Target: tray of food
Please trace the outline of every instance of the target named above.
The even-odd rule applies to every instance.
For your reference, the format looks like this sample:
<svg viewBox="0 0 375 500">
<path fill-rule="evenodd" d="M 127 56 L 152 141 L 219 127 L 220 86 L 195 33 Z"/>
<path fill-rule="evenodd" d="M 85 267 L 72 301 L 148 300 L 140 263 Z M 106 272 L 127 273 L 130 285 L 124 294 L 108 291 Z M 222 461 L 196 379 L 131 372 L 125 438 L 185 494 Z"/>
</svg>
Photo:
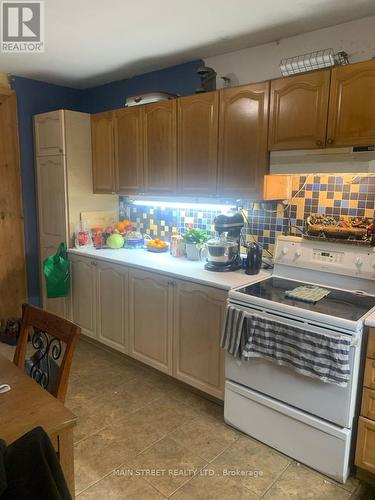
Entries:
<svg viewBox="0 0 375 500">
<path fill-rule="evenodd" d="M 373 219 L 362 217 L 342 217 L 338 220 L 331 216 L 320 214 L 313 214 L 306 219 L 306 237 L 317 239 L 326 239 L 344 242 L 344 241 L 362 243 L 369 245 L 373 240 L 374 226 Z"/>
<path fill-rule="evenodd" d="M 146 245 L 146 249 L 151 252 L 157 253 L 161 253 L 166 252 L 169 250 L 169 244 L 166 242 L 157 238 L 157 239 L 147 241 Z"/>
</svg>

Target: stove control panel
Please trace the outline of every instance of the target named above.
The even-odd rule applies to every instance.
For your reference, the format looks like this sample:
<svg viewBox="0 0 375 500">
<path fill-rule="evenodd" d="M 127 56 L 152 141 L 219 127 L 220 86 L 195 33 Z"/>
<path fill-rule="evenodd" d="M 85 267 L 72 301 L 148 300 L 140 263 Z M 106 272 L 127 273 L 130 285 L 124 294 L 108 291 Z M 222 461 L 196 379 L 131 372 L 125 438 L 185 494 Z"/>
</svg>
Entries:
<svg viewBox="0 0 375 500">
<path fill-rule="evenodd" d="M 314 248 L 313 251 L 312 255 L 313 259 L 322 262 L 333 262 L 338 263 L 343 262 L 344 257 L 344 253 L 343 252 L 339 252 L 327 250 L 323 250 L 318 248 Z M 301 250 L 299 250 L 295 253 L 300 252 L 301 255 L 302 254 Z"/>
<path fill-rule="evenodd" d="M 277 241 L 274 258 L 275 266 L 284 266 L 323 271 L 339 274 L 345 276 L 351 276 L 369 279 L 375 279 L 375 255 L 374 248 L 351 244 L 309 241 L 300 237 L 280 236 Z"/>
</svg>

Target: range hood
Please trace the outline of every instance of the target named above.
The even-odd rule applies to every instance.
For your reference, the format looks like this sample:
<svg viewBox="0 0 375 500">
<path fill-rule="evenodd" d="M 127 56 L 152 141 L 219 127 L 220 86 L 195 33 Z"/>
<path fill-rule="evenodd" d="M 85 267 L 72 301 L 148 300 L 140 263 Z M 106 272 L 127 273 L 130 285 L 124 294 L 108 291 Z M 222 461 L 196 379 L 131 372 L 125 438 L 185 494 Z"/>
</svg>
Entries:
<svg viewBox="0 0 375 500">
<path fill-rule="evenodd" d="M 362 146 L 304 150 L 276 151 L 270 153 L 270 174 L 300 174 L 323 173 L 375 173 L 375 145 L 369 146 Z"/>
</svg>

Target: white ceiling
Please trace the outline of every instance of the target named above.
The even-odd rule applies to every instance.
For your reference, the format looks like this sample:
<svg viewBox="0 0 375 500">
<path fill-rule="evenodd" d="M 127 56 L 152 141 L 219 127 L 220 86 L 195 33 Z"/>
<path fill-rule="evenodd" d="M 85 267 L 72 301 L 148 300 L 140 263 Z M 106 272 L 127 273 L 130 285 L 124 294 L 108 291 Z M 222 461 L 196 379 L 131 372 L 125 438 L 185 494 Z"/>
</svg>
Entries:
<svg viewBox="0 0 375 500">
<path fill-rule="evenodd" d="M 41 54 L 0 54 L 0 71 L 79 88 L 84 88 L 189 61 L 260 44 L 320 28 L 334 25 L 375 14 L 375 0 L 190 0 L 186 1 L 176 0 L 45 0 L 45 52 Z"/>
</svg>

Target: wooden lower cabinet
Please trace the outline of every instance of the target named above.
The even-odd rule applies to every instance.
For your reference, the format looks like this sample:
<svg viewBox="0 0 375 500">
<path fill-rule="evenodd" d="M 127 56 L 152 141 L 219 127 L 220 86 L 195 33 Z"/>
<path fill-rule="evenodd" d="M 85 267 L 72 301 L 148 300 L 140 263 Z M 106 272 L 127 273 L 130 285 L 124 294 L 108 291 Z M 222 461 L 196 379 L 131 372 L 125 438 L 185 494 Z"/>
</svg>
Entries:
<svg viewBox="0 0 375 500">
<path fill-rule="evenodd" d="M 372 420 L 375 420 L 375 390 L 370 389 L 365 387 L 363 390 L 361 409 L 361 415 Z"/>
<path fill-rule="evenodd" d="M 86 258 L 82 258 L 75 256 L 70 256 L 71 264 L 72 307 L 72 321 L 81 327 L 83 334 L 93 338 L 97 338 L 96 317 L 96 304 L 97 282 L 97 262 Z"/>
<path fill-rule="evenodd" d="M 358 423 L 358 430 L 356 447 L 355 464 L 357 467 L 357 477 L 361 478 L 364 480 L 375 484 L 375 389 L 375 360 L 368 356 L 373 356 L 374 350 L 375 328 L 369 328 L 367 352 L 365 363 L 365 370 L 363 384 L 362 399 L 360 415 Z"/>
<path fill-rule="evenodd" d="M 98 340 L 111 347 L 125 353 L 128 351 L 127 319 L 128 315 L 128 269 L 123 266 L 118 266 L 102 262 L 98 262 L 97 269 L 97 336 Z"/>
<path fill-rule="evenodd" d="M 375 359 L 375 329 L 373 328 L 372 327 L 369 331 L 367 349 L 367 355 L 366 353 L 367 358 Z"/>
<path fill-rule="evenodd" d="M 359 467 L 375 475 L 375 422 L 360 416 L 358 427 L 357 448 L 356 453 L 355 464 Z"/>
<path fill-rule="evenodd" d="M 180 380 L 218 398 L 223 398 L 224 378 L 224 360 L 223 351 L 219 346 L 227 292 L 210 287 L 177 280 L 174 289 L 174 354 L 173 375 Z"/>
<path fill-rule="evenodd" d="M 129 274 L 129 355 L 167 374 L 172 375 L 172 330 L 173 284 L 170 279 L 151 272 L 131 270 Z"/>
<path fill-rule="evenodd" d="M 375 389 L 375 360 L 367 358 L 365 364 L 364 382 L 364 386 L 367 387 L 371 389 Z"/>
</svg>

